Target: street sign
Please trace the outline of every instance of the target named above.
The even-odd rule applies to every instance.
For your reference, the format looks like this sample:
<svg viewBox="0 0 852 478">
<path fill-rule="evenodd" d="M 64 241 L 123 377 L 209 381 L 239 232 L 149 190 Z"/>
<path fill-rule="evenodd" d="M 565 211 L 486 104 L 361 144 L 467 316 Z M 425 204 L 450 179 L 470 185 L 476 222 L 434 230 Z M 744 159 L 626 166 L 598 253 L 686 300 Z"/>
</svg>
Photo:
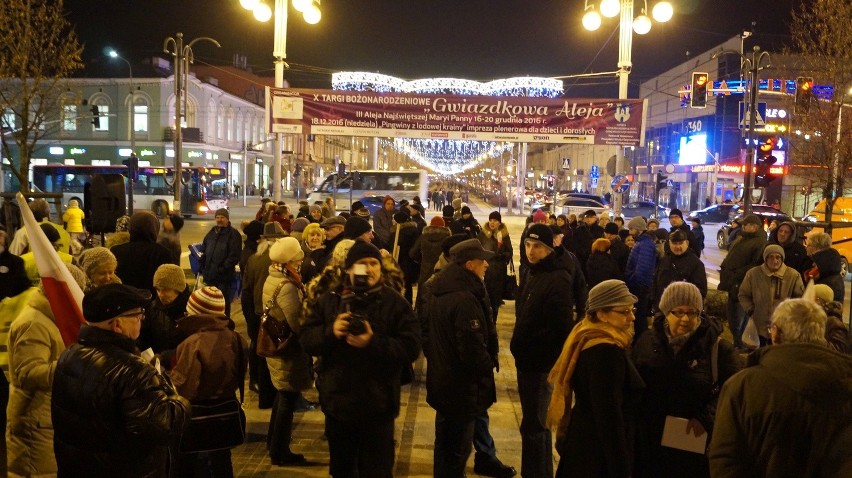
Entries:
<svg viewBox="0 0 852 478">
<path fill-rule="evenodd" d="M 600 177 L 599 171 L 599 167 L 596 165 L 592 165 L 590 169 L 590 173 L 589 174 L 590 178 L 596 179 Z"/>
<path fill-rule="evenodd" d="M 629 190 L 630 185 L 630 181 L 626 176 L 622 175 L 618 175 L 613 178 L 611 183 L 611 187 L 613 192 L 618 193 L 623 193 Z"/>
<path fill-rule="evenodd" d="M 571 166 L 571 162 L 570 158 L 562 158 L 562 162 L 561 169 L 566 170 L 570 170 Z"/>
<path fill-rule="evenodd" d="M 671 179 L 667 179 L 669 180 L 666 180 L 666 184 L 667 188 L 673 188 L 674 184 L 674 183 Z"/>
<path fill-rule="evenodd" d="M 757 114 L 755 118 L 755 128 L 764 128 L 766 125 L 766 114 L 767 106 L 766 102 L 757 102 Z M 741 130 L 749 127 L 749 122 L 750 118 L 747 113 L 750 108 L 748 106 L 746 102 L 741 101 L 739 104 L 739 126 Z"/>
</svg>

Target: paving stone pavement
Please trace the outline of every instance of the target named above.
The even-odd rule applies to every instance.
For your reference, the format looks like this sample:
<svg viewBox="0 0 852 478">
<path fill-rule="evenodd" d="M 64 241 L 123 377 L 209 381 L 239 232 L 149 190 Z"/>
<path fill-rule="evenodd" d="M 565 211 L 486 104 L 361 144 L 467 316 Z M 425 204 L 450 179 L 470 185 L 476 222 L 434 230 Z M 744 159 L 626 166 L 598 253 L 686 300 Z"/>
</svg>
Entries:
<svg viewBox="0 0 852 478">
<path fill-rule="evenodd" d="M 328 477 L 328 445 L 322 438 L 324 430 L 324 416 L 320 410 L 296 413 L 291 450 L 305 455 L 312 466 L 282 467 L 272 465 L 266 451 L 266 433 L 271 411 L 258 409 L 257 393 L 247 391 L 245 402 L 248 425 L 248 439 L 246 444 L 231 451 L 234 470 L 236 477 Z M 425 361 L 422 356 L 415 364 L 415 381 L 402 389 L 401 410 L 395 426 L 396 454 L 395 477 L 431 477 L 433 469 L 434 422 L 435 412 L 426 402 L 425 373 Z M 498 321 L 498 333 L 500 341 L 499 372 L 495 374 L 498 400 L 489 410 L 491 431 L 498 449 L 498 458 L 520 470 L 521 444 L 519 430 L 521 411 L 516 385 L 514 361 L 508 349 L 514 323 L 514 302 L 508 302 L 500 310 Z M 239 331 L 245 335 L 245 325 L 239 304 L 232 305 L 233 317 Z M 317 401 L 317 391 L 313 389 L 305 393 L 307 399 Z M 468 475 L 473 477 L 473 453 L 468 463 Z"/>
</svg>

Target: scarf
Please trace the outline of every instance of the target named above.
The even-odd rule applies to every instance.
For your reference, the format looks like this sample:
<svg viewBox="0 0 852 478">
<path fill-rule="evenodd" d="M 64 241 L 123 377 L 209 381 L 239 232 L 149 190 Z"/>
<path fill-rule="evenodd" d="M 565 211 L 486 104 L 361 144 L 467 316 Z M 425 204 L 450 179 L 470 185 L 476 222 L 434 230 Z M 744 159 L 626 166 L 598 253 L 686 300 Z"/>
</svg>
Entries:
<svg viewBox="0 0 852 478">
<path fill-rule="evenodd" d="M 546 424 L 551 429 L 556 428 L 557 433 L 564 433 L 569 423 L 573 398 L 573 391 L 570 383 L 581 352 L 593 346 L 601 344 L 613 344 L 623 349 L 627 348 L 632 339 L 632 332 L 617 329 L 604 322 L 592 322 L 586 317 L 573 329 L 565 343 L 561 353 L 548 376 L 548 381 L 554 386 L 548 411 Z"/>
<path fill-rule="evenodd" d="M 291 282 L 296 287 L 300 294 L 300 298 L 305 296 L 305 290 L 299 271 L 289 264 L 283 264 L 275 262 L 272 262 L 271 267 L 283 274 L 285 279 Z"/>
</svg>

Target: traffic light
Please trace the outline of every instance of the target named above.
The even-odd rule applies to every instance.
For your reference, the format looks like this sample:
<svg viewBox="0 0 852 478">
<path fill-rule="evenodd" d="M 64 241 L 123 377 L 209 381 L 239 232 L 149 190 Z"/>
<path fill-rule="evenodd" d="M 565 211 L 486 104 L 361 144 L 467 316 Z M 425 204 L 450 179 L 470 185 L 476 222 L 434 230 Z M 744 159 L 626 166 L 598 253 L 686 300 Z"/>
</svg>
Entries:
<svg viewBox="0 0 852 478">
<path fill-rule="evenodd" d="M 813 89 L 814 83 L 812 77 L 798 77 L 796 80 L 796 87 L 794 113 L 801 115 L 807 115 L 809 112 L 813 96 Z"/>
<path fill-rule="evenodd" d="M 690 106 L 694 108 L 704 108 L 707 106 L 708 84 L 709 77 L 707 72 L 692 72 L 691 93 L 691 99 Z"/>
<path fill-rule="evenodd" d="M 97 105 L 92 105 L 90 109 L 90 113 L 91 112 L 93 116 L 92 121 L 91 121 L 95 128 L 100 128 L 99 111 L 99 109 Z"/>
<path fill-rule="evenodd" d="M 668 187 L 667 180 L 668 182 L 668 176 L 661 173 L 657 173 L 656 184 L 657 182 L 657 189 L 659 190 L 664 189 Z"/>
<path fill-rule="evenodd" d="M 754 187 L 766 187 L 778 177 L 770 171 L 772 166 L 777 162 L 777 158 L 771 154 L 776 149 L 778 138 L 774 136 L 760 137 L 758 145 L 754 183 Z"/>
<path fill-rule="evenodd" d="M 127 166 L 128 170 L 127 177 L 133 181 L 138 181 L 138 175 L 139 159 L 132 153 L 130 157 L 122 161 L 123 165 Z"/>
</svg>

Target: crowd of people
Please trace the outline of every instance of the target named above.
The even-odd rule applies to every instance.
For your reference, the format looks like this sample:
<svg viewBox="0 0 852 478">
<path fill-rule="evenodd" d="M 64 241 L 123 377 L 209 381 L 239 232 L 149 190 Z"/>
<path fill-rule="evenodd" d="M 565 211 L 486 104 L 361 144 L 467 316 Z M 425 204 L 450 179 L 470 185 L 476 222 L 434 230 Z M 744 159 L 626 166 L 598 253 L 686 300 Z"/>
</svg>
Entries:
<svg viewBox="0 0 852 478">
<path fill-rule="evenodd" d="M 269 461 L 279 467 L 312 465 L 291 442 L 298 411 L 322 409 L 329 454 L 328 474 L 335 477 L 392 477 L 395 464 L 394 429 L 404 386 L 420 380 L 411 365 L 424 355 L 426 402 L 435 410 L 433 476 L 463 478 L 471 453 L 478 476 L 513 477 L 519 471 L 500 460 L 490 429 L 489 408 L 496 402 L 499 367 L 498 312 L 503 305 L 515 306 L 510 347 L 520 408 L 521 477 L 851 476 L 852 366 L 849 332 L 841 318 L 844 286 L 829 234 L 812 233 L 802 242 L 793 223 L 779 223 L 767 238 L 756 215 L 745 216 L 721 266 L 719 289 L 728 296 L 725 317 L 707 312 L 708 282 L 702 255 L 704 235 L 699 221 L 687 224 L 678 208 L 670 211 L 668 231 L 656 219 L 599 217 L 592 209 L 579 217 L 533 212 L 522 231 L 511 231 L 497 210 L 480 223 L 463 199 L 437 189 L 424 204 L 388 196 L 374 215 L 358 201 L 339 215 L 333 201 L 294 207 L 264 199 L 254 218 L 234 227 L 228 209 L 220 209 L 200 246 L 199 274 L 193 282 L 180 265 L 180 214 L 160 219 L 145 210 L 119 220 L 105 247 L 82 246 L 78 205 L 70 204 L 62 219 L 67 227 L 52 223 L 46 201 L 29 203 L 41 230 L 85 295 L 81 307 L 85 321 L 75 342 L 65 344 L 34 262 L 26 230 L 0 231 L 0 318 L 4 323 L 1 354 L 8 476 L 129 476 L 233 477 L 231 452 L 244 437 L 204 428 L 212 416 L 238 420 L 246 382 L 260 409 L 271 409 L 266 439 Z M 247 336 L 236 331 L 232 303 L 238 296 Z M 316 388 L 320 403 L 308 402 L 303 392 Z M 441 211 L 426 222 L 427 206 Z M 517 277 L 513 269 L 516 247 L 520 257 Z"/>
</svg>

